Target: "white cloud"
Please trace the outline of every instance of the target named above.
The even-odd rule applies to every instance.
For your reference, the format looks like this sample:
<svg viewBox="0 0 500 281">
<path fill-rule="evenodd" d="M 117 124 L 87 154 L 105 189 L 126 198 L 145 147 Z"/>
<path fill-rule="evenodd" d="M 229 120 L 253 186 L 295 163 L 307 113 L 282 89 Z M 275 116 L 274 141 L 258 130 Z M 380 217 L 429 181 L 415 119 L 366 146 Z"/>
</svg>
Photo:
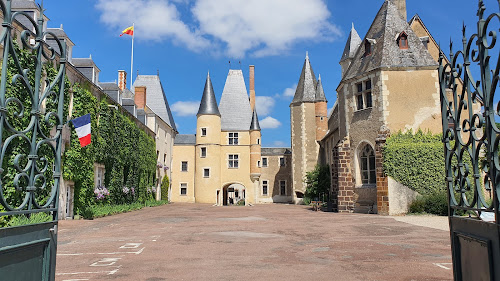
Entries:
<svg viewBox="0 0 500 281">
<path fill-rule="evenodd" d="M 196 115 L 199 109 L 200 103 L 201 102 L 187 101 L 179 101 L 171 105 L 171 110 L 179 116 L 191 116 Z"/>
<path fill-rule="evenodd" d="M 197 51 L 206 48 L 210 45 L 209 41 L 201 36 L 199 30 L 191 28 L 181 20 L 181 15 L 174 3 L 164 0 L 98 0 L 96 6 L 101 13 L 101 21 L 113 28 L 120 31 L 135 22 L 135 37 L 143 39 L 160 41 L 166 38 L 185 46 L 193 51 Z"/>
<path fill-rule="evenodd" d="M 274 147 L 285 147 L 286 145 L 286 143 L 282 141 L 274 141 L 272 145 Z"/>
<path fill-rule="evenodd" d="M 120 31 L 135 21 L 136 27 L 136 36 L 143 39 L 161 41 L 166 39 L 197 52 L 207 50 L 213 53 L 224 53 L 230 57 L 241 58 L 249 53 L 258 57 L 281 54 L 291 48 L 296 43 L 306 41 L 311 42 L 330 41 L 342 35 L 340 29 L 329 21 L 331 14 L 324 0 L 172 0 L 97 0 L 96 8 L 101 12 L 101 21 L 113 28 Z M 187 14 L 181 14 L 176 5 L 186 5 L 187 3 L 191 8 Z"/>
<path fill-rule="evenodd" d="M 294 84 L 292 87 L 286 88 L 283 92 L 282 96 L 285 97 L 294 97 L 296 91 L 297 85 L 298 84 Z"/>
<path fill-rule="evenodd" d="M 270 114 L 275 104 L 275 102 L 274 98 L 267 96 L 256 96 L 255 104 L 258 115 L 262 117 L 267 116 Z"/>
<path fill-rule="evenodd" d="M 260 127 L 263 129 L 275 129 L 281 126 L 281 122 L 276 119 L 269 116 L 259 121 Z"/>
</svg>

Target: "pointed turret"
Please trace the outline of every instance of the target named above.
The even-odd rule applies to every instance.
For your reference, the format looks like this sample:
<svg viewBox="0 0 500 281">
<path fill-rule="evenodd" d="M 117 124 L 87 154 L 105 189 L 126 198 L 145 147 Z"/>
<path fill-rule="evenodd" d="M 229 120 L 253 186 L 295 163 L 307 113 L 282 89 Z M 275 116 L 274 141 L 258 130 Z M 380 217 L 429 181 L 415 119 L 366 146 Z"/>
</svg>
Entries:
<svg viewBox="0 0 500 281">
<path fill-rule="evenodd" d="M 316 90 L 315 101 L 318 102 L 327 102 L 327 101 L 322 84 L 321 79 L 321 75 L 319 75 L 318 81 L 316 86 Z"/>
<path fill-rule="evenodd" d="M 341 58 L 340 62 L 339 62 L 342 68 L 342 76 L 346 72 L 351 62 L 354 57 L 356 52 L 360 45 L 362 41 L 359 35 L 355 29 L 354 27 L 354 23 L 352 23 L 352 27 Z"/>
<path fill-rule="evenodd" d="M 197 116 L 202 115 L 215 115 L 219 116 L 221 115 L 218 108 L 213 88 L 209 73 L 208 72 L 204 90 L 202 98 Z"/>
<path fill-rule="evenodd" d="M 250 131 L 259 131 L 261 130 L 258 119 L 257 112 L 254 108 L 253 113 L 252 120 L 251 122 Z"/>
<path fill-rule="evenodd" d="M 314 102 L 316 97 L 316 87 L 317 81 L 309 59 L 308 53 L 306 53 L 306 56 L 297 88 L 293 99 L 291 105 L 299 104 L 305 102 Z"/>
</svg>

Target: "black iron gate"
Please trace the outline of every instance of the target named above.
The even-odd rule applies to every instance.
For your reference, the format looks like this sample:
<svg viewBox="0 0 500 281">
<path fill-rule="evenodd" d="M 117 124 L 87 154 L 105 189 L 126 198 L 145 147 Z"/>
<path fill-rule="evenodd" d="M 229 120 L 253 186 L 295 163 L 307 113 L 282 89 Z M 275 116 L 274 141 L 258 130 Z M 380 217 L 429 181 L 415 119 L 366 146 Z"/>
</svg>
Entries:
<svg viewBox="0 0 500 281">
<path fill-rule="evenodd" d="M 57 237 L 57 233 L 59 185 L 61 180 L 61 154 L 64 105 L 64 83 L 66 55 L 65 41 L 59 41 L 54 34 L 44 30 L 43 2 L 35 21 L 31 13 L 11 11 L 11 0 L 1 0 L 0 7 L 3 18 L 0 43 L 3 53 L 2 57 L 0 91 L 0 255 L 0 280 L 54 280 Z M 51 39 L 51 45 L 46 43 Z"/>
<path fill-rule="evenodd" d="M 442 111 L 443 136 L 445 151 L 446 180 L 449 198 L 449 216 L 452 252 L 454 275 L 455 280 L 500 280 L 500 224 L 499 209 L 500 187 L 500 160 L 499 156 L 500 136 L 500 95 L 494 96 L 500 84 L 500 51 L 496 47 L 500 13 L 494 13 L 485 18 L 485 5 L 483 0 L 479 0 L 477 31 L 470 37 L 466 37 L 466 27 L 463 28 L 462 50 L 455 53 L 451 42 L 449 62 L 441 52 L 439 73 Z M 481 79 L 475 80 L 474 75 Z"/>
</svg>

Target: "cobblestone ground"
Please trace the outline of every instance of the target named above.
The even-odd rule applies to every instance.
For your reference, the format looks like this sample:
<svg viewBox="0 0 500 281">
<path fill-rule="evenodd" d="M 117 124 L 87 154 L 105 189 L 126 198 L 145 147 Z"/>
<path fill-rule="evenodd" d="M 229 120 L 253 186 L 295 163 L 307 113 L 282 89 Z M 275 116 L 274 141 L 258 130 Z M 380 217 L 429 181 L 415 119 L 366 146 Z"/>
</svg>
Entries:
<svg viewBox="0 0 500 281">
<path fill-rule="evenodd" d="M 250 207 L 218 207 L 196 204 L 172 204 L 89 221 L 61 221 L 59 227 L 59 237 L 56 280 L 145 280 L 149 281 L 172 280 L 452 280 L 449 232 L 400 222 L 392 218 L 374 215 L 346 214 L 315 212 L 304 206 L 284 205 L 261 205 Z"/>
</svg>

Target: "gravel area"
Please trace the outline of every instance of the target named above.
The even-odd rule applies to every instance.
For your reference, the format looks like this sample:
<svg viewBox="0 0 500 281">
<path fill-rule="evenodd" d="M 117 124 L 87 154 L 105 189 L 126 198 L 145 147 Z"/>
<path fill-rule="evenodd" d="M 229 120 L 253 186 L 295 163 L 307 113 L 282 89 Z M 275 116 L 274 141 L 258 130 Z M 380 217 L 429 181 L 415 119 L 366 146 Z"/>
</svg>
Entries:
<svg viewBox="0 0 500 281">
<path fill-rule="evenodd" d="M 391 217 L 397 221 L 406 223 L 418 226 L 422 226 L 431 228 L 445 231 L 449 231 L 449 224 L 448 217 L 443 216 L 427 215 L 408 215 L 404 216 L 393 216 Z"/>
</svg>

